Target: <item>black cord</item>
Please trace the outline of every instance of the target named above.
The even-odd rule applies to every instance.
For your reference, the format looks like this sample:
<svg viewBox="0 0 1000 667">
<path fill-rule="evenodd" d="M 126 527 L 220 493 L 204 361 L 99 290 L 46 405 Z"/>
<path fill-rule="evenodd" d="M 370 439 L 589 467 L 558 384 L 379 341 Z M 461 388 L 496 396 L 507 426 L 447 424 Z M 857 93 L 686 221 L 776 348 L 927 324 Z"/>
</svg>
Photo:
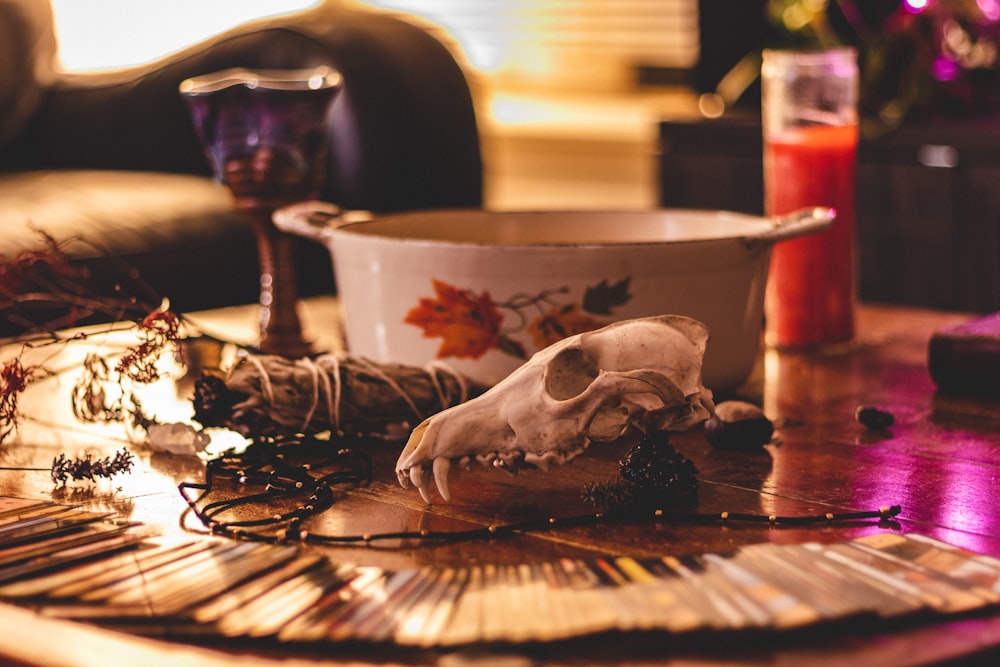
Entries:
<svg viewBox="0 0 1000 667">
<path fill-rule="evenodd" d="M 309 532 L 301 528 L 307 519 L 331 508 L 335 503 L 335 487 L 363 485 L 371 480 L 372 468 L 369 456 L 349 448 L 332 449 L 330 442 L 304 437 L 258 441 L 241 454 L 227 454 L 206 464 L 206 483 L 182 482 L 178 488 L 190 511 L 210 533 L 243 540 L 284 543 L 295 542 L 329 545 L 368 543 L 388 540 L 457 541 L 492 538 L 559 528 L 601 525 L 640 519 L 708 524 L 738 521 L 792 526 L 872 520 L 887 521 L 899 515 L 902 509 L 897 505 L 866 511 L 798 516 L 765 515 L 733 512 L 703 513 L 658 509 L 648 512 L 627 511 L 603 512 L 558 518 L 554 517 L 454 531 L 404 531 L 348 535 L 331 535 Z M 264 491 L 201 504 L 216 488 L 216 480 L 225 476 L 240 487 L 263 486 Z M 227 521 L 223 515 L 238 509 L 258 505 L 265 517 Z M 297 454 L 313 454 L 316 460 L 309 464 L 290 464 L 282 450 L 293 445 Z M 297 503 L 292 509 L 276 514 L 273 509 L 277 503 Z"/>
</svg>

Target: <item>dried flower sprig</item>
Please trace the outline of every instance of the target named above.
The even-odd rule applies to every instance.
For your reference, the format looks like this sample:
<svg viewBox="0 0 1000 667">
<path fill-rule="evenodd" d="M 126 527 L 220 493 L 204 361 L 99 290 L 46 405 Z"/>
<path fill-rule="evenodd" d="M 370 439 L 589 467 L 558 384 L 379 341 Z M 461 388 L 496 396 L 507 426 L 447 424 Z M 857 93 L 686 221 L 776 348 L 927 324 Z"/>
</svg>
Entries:
<svg viewBox="0 0 1000 667">
<path fill-rule="evenodd" d="M 61 454 L 53 460 L 51 471 L 51 478 L 55 484 L 65 486 L 70 480 L 77 481 L 85 480 L 93 482 L 100 478 L 110 478 L 116 475 L 130 472 L 134 464 L 134 455 L 125 448 L 115 453 L 114 457 L 107 457 L 96 459 L 90 454 L 72 459 L 67 458 L 65 454 Z"/>
<path fill-rule="evenodd" d="M 0 371 L 0 444 L 17 427 L 17 413 L 18 397 L 26 388 L 37 372 L 37 368 L 23 365 L 19 357 L 15 357 L 6 361 Z"/>
<path fill-rule="evenodd" d="M 170 346 L 180 339 L 181 317 L 169 311 L 156 309 L 135 326 L 139 342 L 125 350 L 112 370 L 106 358 L 95 354 L 89 354 L 85 357 L 81 374 L 72 391 L 72 407 L 74 416 L 86 423 L 131 421 L 133 425 L 144 427 L 151 422 L 142 411 L 138 397 L 127 389 L 128 383 L 147 384 L 160 380 L 161 374 L 156 364 Z M 107 388 L 108 383 L 117 383 L 117 392 L 109 399 Z"/>
<path fill-rule="evenodd" d="M 153 383 L 161 377 L 156 364 L 161 355 L 169 344 L 178 340 L 180 333 L 180 317 L 173 312 L 158 309 L 150 313 L 138 323 L 137 330 L 140 340 L 139 344 L 128 349 L 119 360 L 115 369 L 120 375 L 138 383 Z"/>
<path fill-rule="evenodd" d="M 93 285 L 88 270 L 72 265 L 65 250 L 69 243 L 90 244 L 80 237 L 61 242 L 38 229 L 40 248 L 8 257 L 0 252 L 0 322 L 12 325 L 23 345 L 13 358 L 5 361 L 0 368 L 0 445 L 18 428 L 18 398 L 32 381 L 51 372 L 40 366 L 27 365 L 23 360 L 25 351 L 91 337 L 95 333 L 63 333 L 60 329 L 85 323 L 94 314 L 113 321 L 133 321 L 138 341 L 114 359 L 89 354 L 82 365 L 82 372 L 72 391 L 72 407 L 74 416 L 84 422 L 127 422 L 144 428 L 148 422 L 130 385 L 154 383 L 162 375 L 157 363 L 182 336 L 182 319 L 132 270 L 122 266 L 121 276 L 109 290 Z M 112 324 L 97 333 L 121 330 L 120 324 Z"/>
<path fill-rule="evenodd" d="M 10 256 L 0 253 L 0 322 L 7 322 L 22 332 L 22 338 L 51 337 L 55 331 L 84 324 L 97 315 L 113 321 L 138 320 L 157 307 L 162 298 L 134 271 L 123 265 L 113 278 L 113 285 L 95 288 L 95 279 L 87 268 L 72 264 L 66 250 L 72 243 L 87 246 L 91 251 L 113 259 L 106 250 L 82 237 L 74 237 L 59 241 L 46 232 L 29 225 L 39 235 L 40 247 Z"/>
<path fill-rule="evenodd" d="M 107 405 L 106 394 L 104 383 L 108 382 L 110 377 L 110 369 L 105 358 L 96 354 L 87 354 L 84 360 L 81 374 L 71 392 L 71 398 L 73 413 L 76 418 L 85 423 L 93 423 L 119 420 L 121 416 L 121 408 Z"/>
<path fill-rule="evenodd" d="M 10 258 L 0 254 L 0 296 L 17 302 L 28 292 L 38 288 L 49 289 L 53 283 L 67 281 L 71 284 L 81 278 L 81 271 L 72 267 L 60 243 L 43 230 L 34 229 L 39 236 L 45 249 L 24 251 Z"/>
</svg>

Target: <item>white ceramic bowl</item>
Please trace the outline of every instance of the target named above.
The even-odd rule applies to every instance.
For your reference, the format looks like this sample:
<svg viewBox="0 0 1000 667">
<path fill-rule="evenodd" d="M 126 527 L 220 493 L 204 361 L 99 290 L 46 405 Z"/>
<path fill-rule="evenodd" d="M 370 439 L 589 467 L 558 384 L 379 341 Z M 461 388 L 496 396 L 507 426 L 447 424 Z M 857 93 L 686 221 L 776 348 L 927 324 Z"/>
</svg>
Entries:
<svg viewBox="0 0 1000 667">
<path fill-rule="evenodd" d="M 683 314 L 705 322 L 711 333 L 703 368 L 704 385 L 717 392 L 734 388 L 749 376 L 759 348 L 763 319 L 763 299 L 771 248 L 778 241 L 822 230 L 832 222 L 834 211 L 815 207 L 776 219 L 725 212 L 696 210 L 492 212 L 480 210 L 439 210 L 377 216 L 356 223 L 330 206 L 309 202 L 280 210 L 274 218 L 279 229 L 316 239 L 330 248 L 349 351 L 378 361 L 422 365 L 438 359 L 477 381 L 491 386 L 511 372 L 536 351 L 560 337 L 620 320 L 662 314 Z"/>
</svg>

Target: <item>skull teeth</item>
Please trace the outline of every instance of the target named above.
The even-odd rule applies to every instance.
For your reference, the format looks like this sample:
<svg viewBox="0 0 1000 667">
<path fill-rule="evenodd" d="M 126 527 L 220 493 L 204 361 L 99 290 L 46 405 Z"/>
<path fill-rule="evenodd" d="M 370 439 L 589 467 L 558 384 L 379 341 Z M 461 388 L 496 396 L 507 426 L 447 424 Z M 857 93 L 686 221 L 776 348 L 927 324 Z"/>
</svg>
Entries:
<svg viewBox="0 0 1000 667">
<path fill-rule="evenodd" d="M 410 468 L 410 480 L 417 489 L 425 502 L 429 504 L 432 502 L 430 492 L 426 481 L 424 468 L 421 466 L 414 466 Z"/>
<path fill-rule="evenodd" d="M 446 501 L 450 501 L 450 494 L 448 486 L 448 475 L 451 464 L 450 459 L 443 457 L 436 457 L 433 462 L 433 474 L 436 485 L 441 496 Z"/>
<path fill-rule="evenodd" d="M 567 456 L 563 452 L 555 451 L 551 451 L 539 454 L 529 452 L 524 455 L 525 462 L 534 465 L 545 472 L 548 472 L 552 464 L 561 465 L 567 461 Z"/>
<path fill-rule="evenodd" d="M 457 465 L 465 469 L 477 461 L 484 469 L 500 469 L 514 477 L 526 465 L 535 467 L 548 473 L 552 465 L 563 465 L 585 451 L 586 445 L 569 451 L 550 451 L 539 453 L 521 451 L 501 452 L 495 451 L 477 455 L 465 455 L 453 459 L 440 455 L 430 461 L 397 470 L 397 478 L 403 488 L 416 487 L 424 501 L 430 504 L 432 499 L 429 477 L 433 476 L 434 484 L 442 498 L 446 501 L 451 500 L 448 478 L 452 465 Z"/>
<path fill-rule="evenodd" d="M 581 447 L 568 452 L 550 451 L 540 454 L 531 452 L 517 451 L 504 453 L 494 452 L 474 456 L 466 455 L 453 460 L 442 456 L 435 457 L 430 464 L 417 465 L 397 470 L 397 477 L 402 487 L 406 488 L 415 487 L 426 502 L 431 503 L 430 489 L 427 478 L 428 471 L 432 474 L 438 491 L 445 501 L 450 501 L 450 490 L 448 484 L 448 475 L 453 464 L 465 469 L 469 468 L 474 461 L 479 463 L 485 470 L 493 468 L 505 471 L 513 476 L 526 465 L 533 466 L 545 472 L 549 472 L 551 466 L 565 464 L 583 452 L 586 447 Z"/>
<path fill-rule="evenodd" d="M 523 460 L 524 456 L 523 452 L 515 451 L 512 452 L 499 455 L 499 460 L 502 461 L 503 465 L 510 468 L 515 468 L 520 467 L 521 463 Z"/>
<path fill-rule="evenodd" d="M 519 451 L 500 454 L 494 462 L 494 466 L 506 472 L 512 476 L 516 476 L 519 471 L 524 465 L 524 453 Z"/>
</svg>

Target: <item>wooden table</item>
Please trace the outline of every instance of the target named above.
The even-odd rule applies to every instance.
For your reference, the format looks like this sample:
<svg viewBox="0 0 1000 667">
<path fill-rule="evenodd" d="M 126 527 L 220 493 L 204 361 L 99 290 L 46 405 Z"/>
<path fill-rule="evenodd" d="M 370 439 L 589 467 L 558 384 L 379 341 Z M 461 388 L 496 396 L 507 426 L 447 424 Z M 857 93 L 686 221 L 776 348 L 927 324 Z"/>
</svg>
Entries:
<svg viewBox="0 0 1000 667">
<path fill-rule="evenodd" d="M 835 542 L 880 532 L 915 532 L 1000 558 L 1000 401 L 940 395 L 927 372 L 927 339 L 937 328 L 967 320 L 968 315 L 865 305 L 859 309 L 859 336 L 849 352 L 827 355 L 761 353 L 757 368 L 737 395 L 762 405 L 777 427 L 774 443 L 758 451 L 723 451 L 710 447 L 699 428 L 671 440 L 700 470 L 697 509 L 701 512 L 747 512 L 766 515 L 799 515 L 868 510 L 897 503 L 903 509 L 895 520 L 791 527 L 735 522 L 697 523 L 641 520 L 434 545 L 410 540 L 373 545 L 322 548 L 335 560 L 389 568 L 436 567 L 543 562 L 552 559 L 721 553 L 751 543 Z M 802 631 L 719 637 L 648 634 L 603 635 L 545 644 L 438 651 L 360 645 L 302 649 L 264 644 L 237 645 L 207 641 L 201 646 L 154 641 L 70 623 L 41 620 L 21 609 L 0 604 L 0 623 L 17 623 L 21 633 L 5 624 L 0 654 L 31 664 L 106 664 L 107 652 L 189 664 L 219 664 L 235 655 L 252 664 L 287 658 L 293 664 L 585 665 L 594 664 L 923 664 L 1000 648 L 1000 614 L 987 614 L 882 624 L 821 625 Z M 179 525 L 184 506 L 176 484 L 203 478 L 204 462 L 195 457 L 160 454 L 127 442 L 121 431 L 78 424 L 68 417 L 61 396 L 71 389 L 71 373 L 36 384 L 23 399 L 23 421 L 16 438 L 0 447 L 0 494 L 78 503 L 160 526 L 168 536 L 186 534 Z M 452 478 L 452 500 L 426 506 L 415 491 L 400 488 L 392 471 L 399 444 L 369 444 L 375 474 L 371 484 L 344 491 L 337 504 L 309 525 L 309 530 L 343 534 L 403 530 L 450 530 L 591 512 L 579 493 L 586 483 L 615 476 L 621 448 L 594 445 L 583 457 L 548 474 L 527 471 L 513 478 L 500 472 L 473 470 Z M 47 470 L 58 453 L 106 455 L 127 445 L 139 459 L 136 471 L 95 486 L 54 489 Z M 322 299 L 308 302 L 306 320 L 322 346 L 336 346 L 335 301 Z M 237 338 L 252 335 L 253 313 L 245 309 L 201 315 L 204 326 Z M 861 404 L 882 406 L 896 417 L 890 432 L 871 432 L 855 421 L 855 409 Z M 189 407 L 190 381 L 181 379 L 159 399 L 183 411 Z M 79 643 L 50 646 L 44 638 L 54 630 Z M 49 359 L 47 366 L 73 369 L 72 358 Z"/>
</svg>

